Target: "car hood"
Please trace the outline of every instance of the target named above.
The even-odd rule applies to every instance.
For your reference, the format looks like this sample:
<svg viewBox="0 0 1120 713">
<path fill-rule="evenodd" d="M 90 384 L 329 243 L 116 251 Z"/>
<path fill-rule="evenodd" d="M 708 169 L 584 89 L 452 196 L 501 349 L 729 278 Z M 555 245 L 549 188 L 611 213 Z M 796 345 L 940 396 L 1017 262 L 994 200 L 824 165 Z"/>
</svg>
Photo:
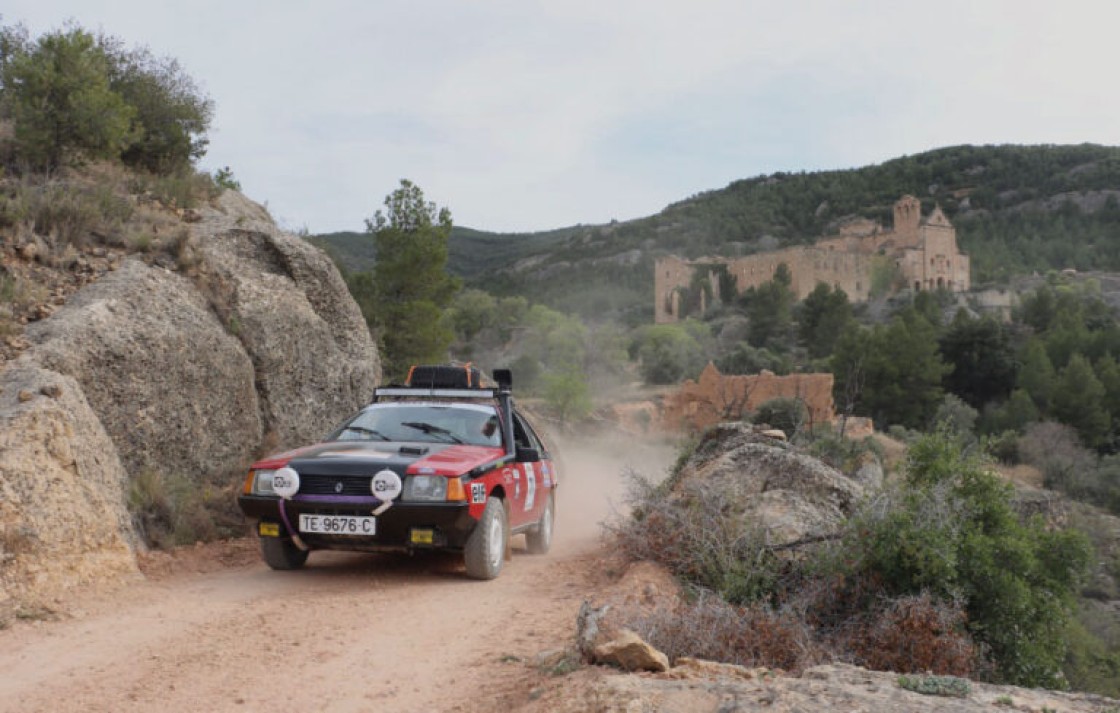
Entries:
<svg viewBox="0 0 1120 713">
<path fill-rule="evenodd" d="M 309 446 L 266 458 L 254 464 L 253 469 L 273 469 L 288 466 L 301 473 L 313 473 L 327 475 L 370 475 L 379 470 L 390 469 L 402 476 L 408 474 L 428 474 L 454 476 L 465 474 L 503 458 L 506 453 L 500 448 L 482 446 L 417 442 L 336 441 Z"/>
</svg>

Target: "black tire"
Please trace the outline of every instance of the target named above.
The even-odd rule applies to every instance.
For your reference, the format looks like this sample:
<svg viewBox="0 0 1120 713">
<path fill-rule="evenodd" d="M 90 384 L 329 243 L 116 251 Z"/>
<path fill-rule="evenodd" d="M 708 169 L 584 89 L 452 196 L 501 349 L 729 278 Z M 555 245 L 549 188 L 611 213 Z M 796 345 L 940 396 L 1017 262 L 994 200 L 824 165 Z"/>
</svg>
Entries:
<svg viewBox="0 0 1120 713">
<path fill-rule="evenodd" d="M 293 570 L 301 568 L 305 563 L 308 557 L 309 551 L 300 549 L 289 539 L 274 537 L 260 537 L 262 555 L 265 562 L 274 570 Z"/>
<path fill-rule="evenodd" d="M 508 537 L 508 521 L 503 501 L 498 498 L 489 498 L 482 515 L 466 543 L 464 550 L 464 560 L 467 576 L 474 579 L 489 580 L 496 578 L 500 574 L 504 560 Z"/>
<path fill-rule="evenodd" d="M 552 543 L 554 520 L 554 496 L 550 493 L 538 524 L 534 529 L 527 532 L 526 537 L 527 549 L 530 554 L 541 555 L 548 553 Z"/>
</svg>

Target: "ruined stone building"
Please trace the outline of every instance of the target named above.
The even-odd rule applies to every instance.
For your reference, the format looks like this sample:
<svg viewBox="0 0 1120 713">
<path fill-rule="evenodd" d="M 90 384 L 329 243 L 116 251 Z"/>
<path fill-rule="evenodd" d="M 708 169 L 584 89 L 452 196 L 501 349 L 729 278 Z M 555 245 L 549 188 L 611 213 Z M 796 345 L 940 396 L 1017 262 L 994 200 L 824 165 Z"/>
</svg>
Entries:
<svg viewBox="0 0 1120 713">
<path fill-rule="evenodd" d="M 806 408 L 806 428 L 833 423 L 835 416 L 833 397 L 834 376 L 828 373 L 801 373 L 779 376 L 767 371 L 754 375 L 724 375 L 710 362 L 696 380 L 687 380 L 677 389 L 654 400 L 613 406 L 614 418 L 626 430 L 636 433 L 678 433 L 699 432 L 715 424 L 726 421 L 737 421 L 754 412 L 763 404 L 777 398 L 798 399 Z"/>
<path fill-rule="evenodd" d="M 957 246 L 955 229 L 938 206 L 923 219 L 920 200 L 907 194 L 894 204 L 892 229 L 888 230 L 875 221 L 861 219 L 845 224 L 838 234 L 824 238 L 811 246 L 802 246 L 736 258 L 707 258 L 688 260 L 673 256 L 658 259 L 655 268 L 655 322 L 671 323 L 690 313 L 703 314 L 711 302 L 729 300 L 748 289 L 771 281 L 779 265 L 785 264 L 790 272 L 792 289 L 799 300 L 804 298 L 820 283 L 842 289 L 852 301 L 866 301 L 870 294 L 874 269 L 895 269 L 895 289 L 929 290 L 942 288 L 954 292 L 968 291 L 970 287 L 970 259 Z"/>
</svg>

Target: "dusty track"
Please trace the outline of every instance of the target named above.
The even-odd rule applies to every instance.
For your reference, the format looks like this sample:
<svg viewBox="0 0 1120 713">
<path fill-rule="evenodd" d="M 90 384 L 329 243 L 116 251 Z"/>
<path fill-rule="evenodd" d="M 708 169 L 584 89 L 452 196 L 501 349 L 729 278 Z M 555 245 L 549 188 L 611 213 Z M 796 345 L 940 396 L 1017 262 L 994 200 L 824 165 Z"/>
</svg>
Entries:
<svg viewBox="0 0 1120 713">
<path fill-rule="evenodd" d="M 253 543 L 233 543 L 222 553 L 234 562 L 207 574 L 173 573 L 71 603 L 60 621 L 21 622 L 0 634 L 0 711 L 485 711 L 508 708 L 527 701 L 536 682 L 530 662 L 539 654 L 568 645 L 578 607 L 594 585 L 599 557 L 598 525 L 624 490 L 621 472 L 628 464 L 653 477 L 662 473 L 674 454 L 667 445 L 562 443 L 565 478 L 559 496 L 556 539 L 552 553 L 541 558 L 523 553 L 521 538 L 514 538 L 515 554 L 497 581 L 467 581 L 458 558 L 316 553 L 302 572 L 271 572 L 248 551 Z"/>
</svg>

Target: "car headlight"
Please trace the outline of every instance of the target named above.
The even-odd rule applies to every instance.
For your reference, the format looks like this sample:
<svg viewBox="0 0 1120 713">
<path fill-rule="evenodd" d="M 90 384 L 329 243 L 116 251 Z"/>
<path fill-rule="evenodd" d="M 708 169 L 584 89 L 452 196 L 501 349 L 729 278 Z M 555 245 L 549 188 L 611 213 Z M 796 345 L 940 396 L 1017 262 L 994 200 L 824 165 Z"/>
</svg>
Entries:
<svg viewBox="0 0 1120 713">
<path fill-rule="evenodd" d="M 276 495 L 273 486 L 273 480 L 274 470 L 258 470 L 254 472 L 253 487 L 252 492 L 256 495 Z"/>
<path fill-rule="evenodd" d="M 410 501 L 445 501 L 447 494 L 447 478 L 439 475 L 413 475 L 406 478 L 403 493 L 403 499 Z"/>
</svg>

